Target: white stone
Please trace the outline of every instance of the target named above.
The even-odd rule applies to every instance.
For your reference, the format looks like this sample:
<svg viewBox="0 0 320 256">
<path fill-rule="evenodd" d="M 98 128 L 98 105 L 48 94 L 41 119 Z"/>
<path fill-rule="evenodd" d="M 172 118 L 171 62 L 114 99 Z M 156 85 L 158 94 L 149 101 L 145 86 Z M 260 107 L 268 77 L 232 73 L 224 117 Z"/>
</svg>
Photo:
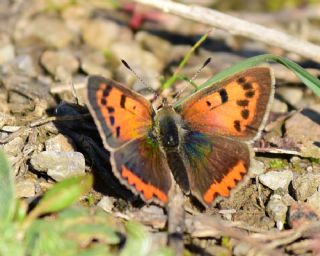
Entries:
<svg viewBox="0 0 320 256">
<path fill-rule="evenodd" d="M 285 170 L 281 171 L 270 171 L 266 173 L 259 176 L 259 181 L 264 185 L 268 187 L 273 190 L 279 189 L 280 188 L 286 191 L 288 190 L 289 183 L 291 182 L 293 178 L 293 174 L 292 171 L 288 170 Z"/>
</svg>

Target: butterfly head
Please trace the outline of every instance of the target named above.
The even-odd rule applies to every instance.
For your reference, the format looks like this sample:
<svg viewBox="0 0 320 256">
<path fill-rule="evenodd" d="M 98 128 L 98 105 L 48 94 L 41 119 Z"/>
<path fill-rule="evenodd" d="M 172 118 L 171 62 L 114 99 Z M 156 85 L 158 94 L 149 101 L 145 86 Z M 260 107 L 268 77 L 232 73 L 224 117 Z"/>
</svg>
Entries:
<svg viewBox="0 0 320 256">
<path fill-rule="evenodd" d="M 162 146 L 163 147 L 169 149 L 174 149 L 178 147 L 180 142 L 180 135 L 181 119 L 180 115 L 178 115 L 171 105 L 170 106 L 166 100 L 165 100 L 162 106 L 158 111 L 155 117 L 155 127 L 157 127 L 156 134 Z"/>
</svg>

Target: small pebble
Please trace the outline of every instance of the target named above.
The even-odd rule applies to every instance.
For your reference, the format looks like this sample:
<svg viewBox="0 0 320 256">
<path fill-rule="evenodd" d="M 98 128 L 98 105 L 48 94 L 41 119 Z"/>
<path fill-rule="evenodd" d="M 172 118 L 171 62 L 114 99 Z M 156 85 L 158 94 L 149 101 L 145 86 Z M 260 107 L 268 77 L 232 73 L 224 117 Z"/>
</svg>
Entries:
<svg viewBox="0 0 320 256">
<path fill-rule="evenodd" d="M 281 95 L 284 99 L 292 105 L 294 106 L 297 105 L 302 98 L 303 96 L 303 92 L 301 88 L 291 88 L 288 87 L 284 88 L 279 88 L 277 91 L 277 93 Z"/>
<path fill-rule="evenodd" d="M 83 154 L 79 152 L 61 152 L 47 151 L 43 151 L 31 157 L 31 164 L 36 170 L 41 171 L 47 172 L 47 174 L 55 180 L 60 181 L 68 177 L 85 174 L 85 160 Z"/>
<path fill-rule="evenodd" d="M 288 108 L 287 104 L 277 99 L 274 99 L 271 107 L 271 111 L 275 113 L 286 113 L 288 112 Z"/>
<path fill-rule="evenodd" d="M 25 140 L 20 137 L 17 137 L 15 138 L 6 144 L 2 147 L 5 153 L 12 156 L 17 156 L 22 150 L 25 144 Z"/>
<path fill-rule="evenodd" d="M 297 200 L 304 201 L 309 197 L 313 195 L 317 190 L 317 189 L 320 185 L 320 174 L 309 173 L 305 173 L 296 177 L 295 178 L 292 183 L 295 194 Z"/>
<path fill-rule="evenodd" d="M 16 184 L 16 194 L 18 198 L 26 197 L 26 198 L 30 197 L 34 197 L 36 193 L 35 182 L 29 179 L 22 179 L 24 180 L 17 181 Z"/>
<path fill-rule="evenodd" d="M 49 139 L 45 142 L 45 145 L 46 151 L 67 152 L 69 152 L 74 151 L 75 147 L 75 146 L 70 138 L 61 134 L 59 134 L 54 137 Z"/>
<path fill-rule="evenodd" d="M 47 71 L 53 75 L 57 80 L 59 80 L 63 81 L 71 78 L 73 73 L 75 73 L 78 69 L 80 65 L 78 60 L 74 55 L 67 51 L 45 51 L 42 55 L 40 60 L 42 65 L 45 67 Z"/>
<path fill-rule="evenodd" d="M 320 192 L 318 187 L 318 191 L 317 191 L 309 197 L 307 199 L 307 203 L 308 203 L 315 209 L 320 212 Z"/>
<path fill-rule="evenodd" d="M 272 217 L 275 222 L 278 229 L 281 230 L 283 229 L 283 226 L 286 220 L 286 216 L 288 208 L 288 207 L 282 199 L 282 196 L 278 194 L 273 194 L 270 198 L 270 199 L 267 205 L 267 211 L 269 216 Z"/>
<path fill-rule="evenodd" d="M 279 189 L 279 188 L 284 190 L 287 191 L 288 189 L 289 184 L 292 180 L 293 179 L 293 175 L 292 171 L 288 170 L 284 170 L 282 171 L 270 171 L 266 173 L 259 176 L 259 181 L 264 185 L 268 187 L 273 190 Z"/>
<path fill-rule="evenodd" d="M 104 210 L 105 212 L 110 213 L 111 213 L 114 207 L 114 204 L 116 200 L 113 198 L 106 196 L 105 196 L 98 202 L 97 206 Z"/>
</svg>

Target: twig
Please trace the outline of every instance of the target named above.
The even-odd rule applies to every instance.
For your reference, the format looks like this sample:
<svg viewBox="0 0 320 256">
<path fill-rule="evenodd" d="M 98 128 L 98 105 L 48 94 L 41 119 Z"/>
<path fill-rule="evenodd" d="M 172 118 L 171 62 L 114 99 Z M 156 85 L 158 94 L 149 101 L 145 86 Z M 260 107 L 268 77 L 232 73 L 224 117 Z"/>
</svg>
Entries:
<svg viewBox="0 0 320 256">
<path fill-rule="evenodd" d="M 231 226 L 226 222 L 213 217 L 202 214 L 197 215 L 199 216 L 192 216 L 190 220 L 186 222 L 187 226 L 187 232 L 191 233 L 191 237 L 192 236 L 198 235 L 195 233 L 195 229 L 202 229 L 202 235 L 198 237 L 210 237 L 217 236 L 218 234 L 222 235 L 227 236 L 236 240 L 239 242 L 248 244 L 254 251 L 263 253 L 263 255 L 281 255 L 277 249 L 271 248 L 266 247 L 264 244 L 253 238 L 252 238 L 244 232 L 239 231 Z M 253 254 L 257 256 L 257 253 Z"/>
<path fill-rule="evenodd" d="M 176 183 L 174 186 L 174 190 L 175 190 L 173 195 L 170 199 L 167 210 L 168 210 L 168 242 L 169 246 L 174 250 L 175 255 L 183 255 L 184 248 L 183 237 L 185 227 L 184 223 L 185 219 L 184 202 L 183 193 Z"/>
<path fill-rule="evenodd" d="M 263 147 L 254 147 L 254 151 L 256 152 L 263 153 L 282 154 L 292 155 L 301 156 L 302 156 L 302 153 L 296 150 L 286 149 L 281 148 Z"/>
<path fill-rule="evenodd" d="M 247 37 L 271 45 L 281 48 L 287 51 L 295 53 L 320 63 L 320 47 L 316 45 L 303 40 L 298 39 L 285 33 L 256 24 L 219 12 L 215 10 L 202 7 L 195 5 L 186 5 L 170 1 L 171 0 L 155 0 L 151 1 L 147 0 L 135 0 L 135 2 L 152 6 L 160 9 L 166 12 L 170 13 L 189 19 L 215 27 L 225 30 L 233 34 Z"/>
<path fill-rule="evenodd" d="M 81 119 L 90 117 L 90 116 L 89 112 L 88 114 L 80 114 L 76 116 L 72 115 L 58 116 L 54 116 L 42 118 L 35 121 L 29 124 L 29 127 L 33 128 L 34 127 L 40 126 L 53 121 L 59 122 L 57 121 L 72 121 Z"/>
</svg>

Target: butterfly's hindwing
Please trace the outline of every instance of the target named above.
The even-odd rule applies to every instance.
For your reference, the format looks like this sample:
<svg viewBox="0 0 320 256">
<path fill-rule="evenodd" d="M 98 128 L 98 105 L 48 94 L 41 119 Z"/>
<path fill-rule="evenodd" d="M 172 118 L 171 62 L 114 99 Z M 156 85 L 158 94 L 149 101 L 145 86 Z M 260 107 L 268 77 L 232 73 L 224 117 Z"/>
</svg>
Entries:
<svg viewBox="0 0 320 256">
<path fill-rule="evenodd" d="M 188 132 L 185 137 L 185 141 L 183 145 L 184 152 L 186 156 L 186 161 L 187 171 L 189 179 L 191 191 L 201 202 L 207 205 L 211 204 L 219 197 L 228 197 L 231 191 L 243 178 L 248 172 L 250 164 L 250 150 L 247 144 L 242 142 L 220 136 L 208 135 L 197 132 Z"/>
<path fill-rule="evenodd" d="M 167 203 L 169 191 L 172 183 L 170 171 L 164 155 L 161 151 L 157 142 L 154 138 L 149 137 L 136 139 L 130 142 L 118 149 L 112 152 L 111 159 L 114 171 L 117 177 L 134 192 L 138 192 L 142 196 L 145 201 L 157 201 L 161 203 Z"/>
</svg>

